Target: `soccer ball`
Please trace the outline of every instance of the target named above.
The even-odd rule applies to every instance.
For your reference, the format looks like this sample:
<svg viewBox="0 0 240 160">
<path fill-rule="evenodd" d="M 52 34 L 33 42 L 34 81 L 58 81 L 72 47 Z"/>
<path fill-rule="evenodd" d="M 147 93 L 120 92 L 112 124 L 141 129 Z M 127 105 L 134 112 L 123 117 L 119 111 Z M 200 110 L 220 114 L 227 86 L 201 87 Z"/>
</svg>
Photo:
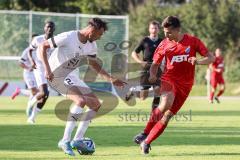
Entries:
<svg viewBox="0 0 240 160">
<path fill-rule="evenodd" d="M 80 155 L 92 155 L 95 151 L 95 144 L 93 140 L 89 138 L 86 137 L 81 140 L 84 145 L 81 147 L 81 149 L 76 150 L 78 151 Z"/>
</svg>

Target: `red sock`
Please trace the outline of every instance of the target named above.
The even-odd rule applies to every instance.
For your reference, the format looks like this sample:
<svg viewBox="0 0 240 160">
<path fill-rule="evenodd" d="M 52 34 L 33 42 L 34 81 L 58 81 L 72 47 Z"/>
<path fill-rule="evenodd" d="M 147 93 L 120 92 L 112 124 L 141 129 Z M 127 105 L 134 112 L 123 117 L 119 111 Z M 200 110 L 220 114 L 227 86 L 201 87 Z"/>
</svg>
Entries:
<svg viewBox="0 0 240 160">
<path fill-rule="evenodd" d="M 161 119 L 163 115 L 161 111 L 160 112 L 159 108 L 155 108 L 152 112 L 148 122 L 147 123 L 147 124 L 144 130 L 144 133 L 148 135 L 149 134 L 151 130 L 157 122 Z"/>
<path fill-rule="evenodd" d="M 224 90 L 220 90 L 218 94 L 217 93 L 217 97 L 221 96 L 223 94 Z"/>
<path fill-rule="evenodd" d="M 162 134 L 165 129 L 167 125 L 161 123 L 163 122 L 159 121 L 158 121 L 152 129 L 148 136 L 147 137 L 145 141 L 146 144 L 151 144 L 152 140 L 153 141 Z"/>
<path fill-rule="evenodd" d="M 210 92 L 210 100 L 212 101 L 214 96 L 214 92 Z"/>
</svg>

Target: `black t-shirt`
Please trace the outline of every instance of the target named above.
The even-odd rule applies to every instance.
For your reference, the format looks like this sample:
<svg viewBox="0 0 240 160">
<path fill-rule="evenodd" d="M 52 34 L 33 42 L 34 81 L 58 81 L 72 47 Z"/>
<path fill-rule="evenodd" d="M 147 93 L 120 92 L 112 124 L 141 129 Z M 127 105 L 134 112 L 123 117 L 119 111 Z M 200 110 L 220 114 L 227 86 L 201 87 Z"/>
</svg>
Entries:
<svg viewBox="0 0 240 160">
<path fill-rule="evenodd" d="M 155 49 L 157 48 L 159 44 L 159 43 L 163 40 L 159 38 L 155 41 L 154 41 L 148 37 L 144 37 L 140 43 L 136 48 L 135 51 L 137 54 L 141 53 L 142 50 L 143 56 L 143 61 L 145 61 L 149 63 L 151 63 L 153 61 L 153 57 Z"/>
</svg>

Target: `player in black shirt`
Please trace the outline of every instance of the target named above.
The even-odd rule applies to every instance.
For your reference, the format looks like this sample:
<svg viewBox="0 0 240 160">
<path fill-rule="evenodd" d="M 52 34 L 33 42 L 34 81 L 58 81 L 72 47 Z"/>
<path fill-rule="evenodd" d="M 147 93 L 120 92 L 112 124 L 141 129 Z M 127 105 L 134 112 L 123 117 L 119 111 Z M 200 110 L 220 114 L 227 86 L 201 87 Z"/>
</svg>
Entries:
<svg viewBox="0 0 240 160">
<path fill-rule="evenodd" d="M 150 83 L 148 80 L 150 73 L 149 73 L 155 49 L 157 48 L 162 39 L 158 37 L 159 29 L 160 29 L 160 25 L 158 21 L 151 21 L 149 24 L 149 31 L 150 35 L 143 38 L 140 43 L 132 53 L 132 57 L 136 62 L 141 64 L 142 68 L 140 79 L 140 83 L 141 89 L 139 93 L 135 87 L 131 87 L 125 98 L 126 102 L 127 101 L 133 97 L 134 93 L 142 100 L 146 99 L 148 97 L 149 89 L 153 86 L 153 90 L 157 91 L 157 87 L 161 84 L 159 79 L 155 84 Z M 155 96 L 154 97 L 152 107 L 153 108 L 157 107 L 159 104 L 160 99 L 159 95 Z M 162 73 L 160 68 L 158 72 L 159 78 L 161 73 Z M 143 53 L 142 57 L 141 59 L 140 53 Z"/>
</svg>

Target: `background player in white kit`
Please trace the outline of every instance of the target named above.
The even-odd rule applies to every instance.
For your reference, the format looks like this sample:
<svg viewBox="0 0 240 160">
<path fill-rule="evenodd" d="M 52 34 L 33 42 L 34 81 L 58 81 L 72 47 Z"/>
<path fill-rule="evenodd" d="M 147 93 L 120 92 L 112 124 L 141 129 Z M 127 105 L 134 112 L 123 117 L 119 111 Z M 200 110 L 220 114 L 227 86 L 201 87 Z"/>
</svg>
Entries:
<svg viewBox="0 0 240 160">
<path fill-rule="evenodd" d="M 23 68 L 23 74 L 24 82 L 26 83 L 27 87 L 29 90 L 22 89 L 18 88 L 16 88 L 16 90 L 12 96 L 12 100 L 13 99 L 18 95 L 21 93 L 29 96 L 29 100 L 28 105 L 26 111 L 27 116 L 29 116 L 31 113 L 31 107 L 30 102 L 34 95 L 35 97 L 36 93 L 37 95 L 38 89 L 35 77 L 31 65 L 28 54 L 29 50 L 29 47 L 27 47 L 22 53 L 22 54 L 19 61 L 19 66 Z M 32 37 L 33 38 L 39 35 L 36 34 L 33 34 Z"/>
<path fill-rule="evenodd" d="M 65 32 L 58 35 L 53 38 L 46 41 L 40 46 L 40 53 L 46 72 L 46 77 L 50 82 L 51 86 L 58 86 L 64 83 L 64 79 L 62 78 L 60 83 L 57 79 L 66 68 L 67 71 L 67 66 L 62 66 L 70 60 L 77 62 L 80 56 L 84 56 L 89 57 L 88 64 L 97 71 L 97 73 L 104 77 L 107 80 L 111 82 L 116 86 L 123 87 L 125 82 L 114 78 L 107 73 L 96 60 L 97 50 L 97 46 L 95 41 L 101 38 L 102 34 L 107 30 L 107 23 L 98 18 L 92 18 L 88 23 L 87 27 L 81 30 Z M 70 115 L 73 115 L 67 121 L 63 137 L 59 142 L 58 145 L 65 153 L 70 155 L 74 155 L 72 148 L 81 149 L 84 145 L 81 141 L 89 125 L 91 119 L 94 118 L 101 105 L 99 100 L 82 80 L 79 79 L 78 75 L 71 73 L 65 78 L 65 80 L 68 79 L 68 83 L 66 84 L 72 87 L 64 93 L 62 93 L 72 100 L 75 104 L 70 110 Z M 83 113 L 83 109 L 86 104 L 89 108 L 85 113 L 86 118 L 83 120 L 81 119 L 77 130 L 75 136 L 71 142 L 71 134 L 76 125 L 79 116 L 73 116 Z M 49 48 L 56 48 L 53 52 L 48 61 L 46 51 Z M 60 67 L 60 69 L 57 76 L 57 71 Z M 78 57 L 75 60 L 74 57 Z"/>
<path fill-rule="evenodd" d="M 39 45 L 44 41 L 52 37 L 55 30 L 55 26 L 54 22 L 50 21 L 48 21 L 45 23 L 44 30 L 44 34 L 36 37 L 33 40 L 30 45 L 29 53 L 30 61 L 31 59 L 32 68 L 34 69 L 34 73 L 39 90 L 38 94 L 34 97 L 33 98 L 30 104 L 33 106 L 37 103 L 36 107 L 34 107 L 30 116 L 28 119 L 28 122 L 31 123 L 35 123 L 35 119 L 37 115 L 42 109 L 44 105 L 48 98 L 49 93 L 48 89 L 47 80 L 44 75 L 45 73 L 44 67 L 38 55 L 39 49 Z M 32 51 L 36 51 L 36 60 L 32 59 L 33 55 Z M 53 50 L 48 49 L 47 52 L 50 55 L 52 51 Z"/>
</svg>

